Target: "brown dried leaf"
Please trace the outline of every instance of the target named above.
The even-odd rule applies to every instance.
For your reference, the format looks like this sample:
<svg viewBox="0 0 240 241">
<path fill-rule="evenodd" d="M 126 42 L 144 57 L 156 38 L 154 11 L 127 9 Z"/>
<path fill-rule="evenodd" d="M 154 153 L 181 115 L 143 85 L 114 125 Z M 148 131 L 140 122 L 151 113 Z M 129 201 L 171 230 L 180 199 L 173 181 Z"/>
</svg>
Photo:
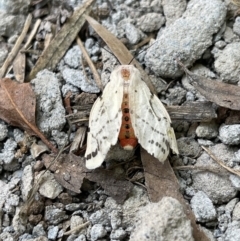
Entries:
<svg viewBox="0 0 240 241">
<path fill-rule="evenodd" d="M 188 70 L 181 62 L 178 63 L 181 65 L 189 79 L 191 84 L 207 99 L 210 101 L 227 108 L 236 110 L 240 110 L 240 88 L 239 86 L 223 83 L 219 81 L 215 80 L 208 79 L 204 77 L 200 76 L 197 75 Z"/>
<path fill-rule="evenodd" d="M 123 203 L 129 194 L 133 186 L 133 184 L 125 180 L 124 176 L 118 176 L 114 171 L 106 170 L 99 168 L 93 171 L 89 171 L 85 166 L 85 162 L 80 157 L 71 153 L 67 155 L 62 155 L 56 162 L 52 163 L 53 158 L 48 155 L 43 156 L 44 165 L 52 171 L 55 172 L 54 176 L 59 183 L 64 187 L 68 189 L 77 193 L 81 192 L 81 188 L 84 178 L 97 183 L 104 189 L 107 194 L 113 198 L 119 203 Z"/>
<path fill-rule="evenodd" d="M 61 155 L 58 159 L 58 160 L 53 163 L 52 162 L 54 158 L 48 155 L 44 155 L 43 157 L 44 165 L 52 171 L 54 172 L 54 175 L 57 181 L 64 187 L 76 193 L 81 193 L 81 188 L 83 181 L 83 180 L 86 176 L 87 169 L 85 167 L 84 161 L 80 159 L 80 157 L 70 153 L 71 154 L 65 155 Z"/>
<path fill-rule="evenodd" d="M 67 22 L 58 33 L 47 48 L 45 49 L 43 53 L 38 60 L 35 66 L 28 77 L 28 81 L 34 78 L 39 71 L 46 68 L 50 70 L 53 70 L 62 58 L 67 50 L 68 50 L 73 41 L 75 40 L 78 33 L 83 25 L 85 21 L 83 14 L 87 14 L 91 9 L 91 7 L 95 0 L 88 0 L 82 7 L 75 11 L 71 18 L 69 18 Z"/>
<path fill-rule="evenodd" d="M 162 163 L 158 160 L 149 154 L 141 147 L 141 157 L 144 169 L 145 175 L 145 182 L 149 196 L 149 197 L 152 202 L 156 202 L 160 201 L 163 197 L 168 196 L 177 199 L 182 205 L 187 216 L 191 221 L 192 229 L 193 227 L 193 232 L 194 240 L 201 241 L 209 241 L 208 237 L 207 237 L 203 231 L 201 231 L 199 225 L 196 224 L 196 220 L 194 215 L 189 205 L 187 204 L 179 190 L 180 188 L 176 177 L 168 160 Z"/>
<path fill-rule="evenodd" d="M 19 127 L 23 129 L 30 135 L 35 135 L 39 136 L 44 143 L 54 152 L 57 153 L 57 149 L 47 139 L 40 131 L 36 125 L 35 120 L 35 116 L 36 100 L 35 95 L 29 83 L 24 83 L 20 84 L 11 80 L 12 79 L 5 78 L 0 80 L 0 118 L 12 125 Z"/>
<path fill-rule="evenodd" d="M 91 172 L 88 172 L 86 178 L 101 185 L 105 192 L 110 196 L 118 203 L 123 204 L 126 199 L 129 195 L 129 194 L 133 187 L 133 184 L 125 179 L 122 175 L 117 175 L 115 171 L 98 168 Z"/>
<path fill-rule="evenodd" d="M 26 59 L 26 54 L 24 53 L 19 52 L 13 62 L 13 68 L 14 74 L 16 78 L 17 81 L 21 83 L 23 83 L 25 78 Z"/>
</svg>

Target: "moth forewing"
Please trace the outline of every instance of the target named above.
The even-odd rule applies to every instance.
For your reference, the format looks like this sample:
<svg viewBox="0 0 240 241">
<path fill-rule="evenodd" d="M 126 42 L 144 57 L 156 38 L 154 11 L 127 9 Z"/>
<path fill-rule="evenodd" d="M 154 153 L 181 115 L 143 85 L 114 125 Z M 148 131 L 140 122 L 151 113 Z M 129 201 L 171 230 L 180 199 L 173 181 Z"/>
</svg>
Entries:
<svg viewBox="0 0 240 241">
<path fill-rule="evenodd" d="M 123 94 L 123 89 L 121 80 L 117 77 L 114 71 L 111 75 L 109 83 L 106 86 L 101 97 L 98 98 L 94 104 L 90 113 L 89 122 L 89 129 L 87 144 L 87 149 L 85 155 L 86 163 L 86 167 L 91 170 L 100 166 L 104 160 L 111 146 L 117 144 L 118 136 L 121 124 L 122 114 L 121 110 L 121 106 Z"/>
<path fill-rule="evenodd" d="M 87 137 L 91 139 L 87 143 L 87 150 L 85 155 L 87 168 L 93 169 L 101 165 L 112 145 L 116 144 L 119 134 L 119 130 L 125 130 L 126 142 L 132 136 L 130 132 L 132 127 L 134 132 L 133 134 L 144 149 L 162 162 L 167 158 L 170 148 L 178 155 L 178 150 L 175 135 L 171 125 L 171 120 L 165 108 L 157 96 L 152 94 L 146 84 L 142 81 L 140 72 L 133 65 L 121 65 L 114 70 L 110 77 L 110 81 L 106 86 L 101 97 L 97 100 L 92 109 L 90 115 L 90 132 Z M 129 111 L 130 115 L 125 116 L 124 111 L 124 100 L 127 107 L 125 111 Z M 130 116 L 130 120 L 122 121 L 122 118 L 127 118 Z M 126 127 L 121 126 L 123 122 Z"/>
</svg>

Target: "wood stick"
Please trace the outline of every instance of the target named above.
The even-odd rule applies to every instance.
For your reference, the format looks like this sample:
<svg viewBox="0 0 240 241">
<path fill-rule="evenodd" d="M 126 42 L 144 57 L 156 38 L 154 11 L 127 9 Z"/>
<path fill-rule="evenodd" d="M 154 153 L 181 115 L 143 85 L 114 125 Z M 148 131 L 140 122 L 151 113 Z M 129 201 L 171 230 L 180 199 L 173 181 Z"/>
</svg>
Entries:
<svg viewBox="0 0 240 241">
<path fill-rule="evenodd" d="M 25 22 L 22 32 L 18 38 L 12 50 L 8 56 L 0 70 L 0 78 L 2 78 L 4 77 L 6 73 L 8 68 L 16 56 L 26 35 L 31 24 L 32 19 L 32 15 L 30 14 L 29 14 Z"/>
</svg>

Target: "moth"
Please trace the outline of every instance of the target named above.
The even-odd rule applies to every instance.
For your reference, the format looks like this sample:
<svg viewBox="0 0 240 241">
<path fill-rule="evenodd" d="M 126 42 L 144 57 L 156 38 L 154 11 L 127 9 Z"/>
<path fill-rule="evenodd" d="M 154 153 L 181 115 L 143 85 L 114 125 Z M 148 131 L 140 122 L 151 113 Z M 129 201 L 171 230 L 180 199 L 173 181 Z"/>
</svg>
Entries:
<svg viewBox="0 0 240 241">
<path fill-rule="evenodd" d="M 165 162 L 171 148 L 174 153 L 178 154 L 178 150 L 174 131 L 171 125 L 171 120 L 167 111 L 157 96 L 151 93 L 148 87 L 141 77 L 139 70 L 132 65 L 120 65 L 111 73 L 110 80 L 106 86 L 101 97 L 96 100 L 90 112 L 89 125 L 90 130 L 87 137 L 87 149 L 85 155 L 87 169 L 93 169 L 99 167 L 103 162 L 108 152 L 112 146 L 116 144 L 118 140 L 123 148 L 127 150 L 132 150 L 139 143 L 145 150 L 156 158 L 161 162 Z"/>
</svg>

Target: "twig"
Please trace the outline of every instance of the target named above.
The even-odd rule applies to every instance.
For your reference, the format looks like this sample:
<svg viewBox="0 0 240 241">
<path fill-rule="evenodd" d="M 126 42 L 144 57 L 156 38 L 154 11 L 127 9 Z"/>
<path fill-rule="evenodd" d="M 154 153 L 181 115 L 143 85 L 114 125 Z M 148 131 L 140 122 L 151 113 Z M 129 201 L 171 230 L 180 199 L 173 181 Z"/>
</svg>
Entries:
<svg viewBox="0 0 240 241">
<path fill-rule="evenodd" d="M 81 224 L 69 231 L 64 233 L 63 235 L 69 235 L 73 233 L 78 232 L 82 229 L 89 225 L 90 224 L 89 220 L 88 222 L 86 222 L 83 224 Z"/>
<path fill-rule="evenodd" d="M 214 173 L 219 174 L 221 171 L 224 176 L 225 173 L 222 172 L 224 170 L 219 168 L 221 167 L 217 168 L 219 167 L 215 167 L 199 166 L 176 166 L 174 167 L 173 168 L 173 169 L 178 171 L 185 170 L 193 170 L 201 172 L 209 171 Z"/>
<path fill-rule="evenodd" d="M 96 69 L 87 52 L 80 38 L 78 36 L 77 39 L 77 43 L 79 46 L 89 66 L 93 73 L 93 75 L 95 79 L 96 83 L 101 90 L 103 89 L 100 77 Z"/>
<path fill-rule="evenodd" d="M 26 35 L 31 24 L 32 19 L 32 15 L 30 14 L 29 14 L 25 22 L 22 33 L 21 33 L 16 42 L 12 50 L 8 56 L 0 70 L 0 78 L 2 78 L 4 77 L 9 66 L 12 62 L 13 60 L 16 56 Z"/>
<path fill-rule="evenodd" d="M 22 50 L 25 49 L 25 50 L 29 48 L 27 47 L 29 47 L 31 42 L 37 31 L 39 26 L 40 26 L 41 22 L 41 19 L 38 19 L 34 25 L 34 26 L 27 40 L 27 41 L 24 46 Z"/>
<path fill-rule="evenodd" d="M 238 176 L 240 176 L 240 171 L 237 171 L 231 168 L 226 165 L 220 160 L 215 156 L 213 154 L 209 149 L 203 146 L 201 147 L 207 152 L 209 156 L 221 166 L 230 172 Z"/>
</svg>

